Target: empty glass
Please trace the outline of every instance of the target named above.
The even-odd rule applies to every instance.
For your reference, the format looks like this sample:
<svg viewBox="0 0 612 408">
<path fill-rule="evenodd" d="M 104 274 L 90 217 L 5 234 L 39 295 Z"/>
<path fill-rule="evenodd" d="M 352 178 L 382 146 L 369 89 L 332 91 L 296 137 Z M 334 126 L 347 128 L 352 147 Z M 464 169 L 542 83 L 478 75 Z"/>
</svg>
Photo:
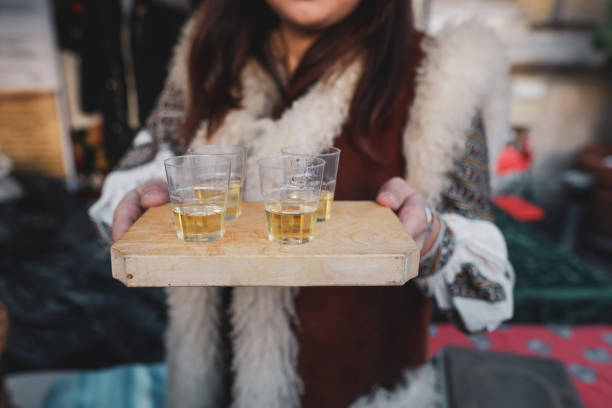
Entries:
<svg viewBox="0 0 612 408">
<path fill-rule="evenodd" d="M 203 242 L 221 239 L 224 234 L 224 224 L 230 176 L 231 162 L 229 158 L 218 155 L 189 155 L 170 158 L 164 161 L 171 204 L 176 226 L 178 238 L 190 242 Z"/>
<path fill-rule="evenodd" d="M 231 159 L 231 173 L 230 180 L 226 213 L 226 220 L 231 220 L 240 217 L 241 213 L 241 207 L 244 188 L 244 182 L 246 175 L 246 168 L 247 150 L 245 146 L 231 145 L 213 145 L 202 145 L 189 149 L 188 153 L 193 154 L 220 155 Z"/>
<path fill-rule="evenodd" d="M 335 189 L 338 166 L 340 154 L 340 149 L 333 147 L 326 147 L 311 145 L 297 145 L 281 149 L 283 154 L 288 155 L 292 155 L 313 156 L 321 159 L 325 161 L 325 166 L 322 183 L 320 199 L 317 210 L 317 221 L 325 221 L 331 218 L 331 212 Z"/>
<path fill-rule="evenodd" d="M 316 221 L 316 211 L 319 203 L 321 186 L 325 161 L 321 159 L 309 156 L 282 155 L 258 160 L 262 196 L 265 204 L 268 237 L 271 241 L 283 244 L 301 244 L 311 241 L 314 236 L 314 228 Z"/>
</svg>

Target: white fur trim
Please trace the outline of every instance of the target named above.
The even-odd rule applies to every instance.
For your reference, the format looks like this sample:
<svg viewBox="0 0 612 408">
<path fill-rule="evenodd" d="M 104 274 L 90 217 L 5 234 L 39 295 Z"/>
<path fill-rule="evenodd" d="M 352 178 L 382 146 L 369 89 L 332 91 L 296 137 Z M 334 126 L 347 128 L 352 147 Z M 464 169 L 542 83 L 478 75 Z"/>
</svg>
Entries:
<svg viewBox="0 0 612 408">
<path fill-rule="evenodd" d="M 293 103 L 277 121 L 269 118 L 270 111 L 279 97 L 278 93 L 270 89 L 274 89 L 274 85 L 261 70 L 258 64 L 251 62 L 247 67 L 243 76 L 243 102 L 245 109 L 232 110 L 227 115 L 222 125 L 215 133 L 211 141 L 213 143 L 246 145 L 249 149 L 245 190 L 245 200 L 250 201 L 258 201 L 260 197 L 257 161 L 262 158 L 279 154 L 282 146 L 306 144 L 332 145 L 335 137 L 339 134 L 347 116 L 353 90 L 361 69 L 358 63 L 353 64 L 344 70 L 341 74 L 318 83 L 305 95 Z M 202 123 L 191 146 L 205 143 L 207 128 L 206 123 Z"/>
<path fill-rule="evenodd" d="M 242 75 L 244 108 L 230 111 L 226 117 L 223 124 L 215 133 L 211 141 L 215 143 L 244 145 L 248 147 L 247 174 L 245 186 L 245 200 L 250 201 L 260 200 L 258 160 L 265 157 L 278 154 L 283 146 L 309 143 L 330 145 L 339 133 L 347 115 L 351 96 L 360 71 L 360 64 L 353 64 L 332 80 L 322 81 L 315 85 L 309 93 L 295 102 L 278 120 L 269 119 L 272 109 L 279 97 L 270 78 L 264 74 L 258 64 L 251 62 Z M 235 338 L 233 367 L 236 375 L 233 392 L 233 408 L 243 408 L 257 406 L 272 408 L 287 408 L 298 407 L 301 385 L 297 372 L 297 341 L 291 327 L 294 290 L 285 288 L 235 288 L 232 307 Z M 206 143 L 207 123 L 202 123 L 191 146 Z"/>
<path fill-rule="evenodd" d="M 423 47 L 427 55 L 417 74 L 416 96 L 410 111 L 409 122 L 404 134 L 404 154 L 406 158 L 408 181 L 423 193 L 431 202 L 435 202 L 444 189 L 448 172 L 454 167 L 454 160 L 462 155 L 466 134 L 475 115 L 482 112 L 488 141 L 491 147 L 489 159 L 491 168 L 509 135 L 507 116 L 508 102 L 508 65 L 501 45 L 491 30 L 475 20 L 443 29 L 434 39 L 425 40 Z"/>
<path fill-rule="evenodd" d="M 296 370 L 298 345 L 291 326 L 295 316 L 294 299 L 297 289 L 287 288 L 244 287 L 234 289 L 232 308 L 232 318 L 234 345 L 234 359 L 232 364 L 235 374 L 235 380 L 233 386 L 233 408 L 265 407 L 270 408 L 298 408 L 302 385 Z"/>
<path fill-rule="evenodd" d="M 442 395 L 436 391 L 437 373 L 430 362 L 423 366 L 415 369 L 405 369 L 402 381 L 392 390 L 381 389 L 376 389 L 369 395 L 360 398 L 349 406 L 352 408 L 433 408 L 439 406 L 442 402 Z"/>
<path fill-rule="evenodd" d="M 222 406 L 223 391 L 219 328 L 219 288 L 177 287 L 166 289 L 169 314 L 168 319 L 169 323 L 166 335 L 166 340 L 168 375 L 166 406 L 170 408 L 214 408 Z"/>
</svg>

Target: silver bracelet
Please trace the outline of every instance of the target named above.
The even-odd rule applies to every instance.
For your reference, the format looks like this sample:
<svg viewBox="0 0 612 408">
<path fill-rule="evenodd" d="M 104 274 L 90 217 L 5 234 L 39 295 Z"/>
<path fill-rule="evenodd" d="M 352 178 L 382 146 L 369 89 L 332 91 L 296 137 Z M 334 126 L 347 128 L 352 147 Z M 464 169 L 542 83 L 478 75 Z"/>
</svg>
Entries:
<svg viewBox="0 0 612 408">
<path fill-rule="evenodd" d="M 432 230 L 434 222 L 434 214 L 430 207 L 427 205 L 425 205 L 425 213 L 426 217 L 427 227 L 424 233 L 424 237 L 423 244 L 425 244 Z"/>
</svg>

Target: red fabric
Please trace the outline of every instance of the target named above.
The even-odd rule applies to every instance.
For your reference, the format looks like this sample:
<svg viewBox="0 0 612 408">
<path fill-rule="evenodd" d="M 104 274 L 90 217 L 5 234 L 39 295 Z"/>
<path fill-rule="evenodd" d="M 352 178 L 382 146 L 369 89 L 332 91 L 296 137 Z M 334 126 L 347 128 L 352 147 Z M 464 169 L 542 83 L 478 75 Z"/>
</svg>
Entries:
<svg viewBox="0 0 612 408">
<path fill-rule="evenodd" d="M 520 150 L 511 145 L 505 147 L 500 154 L 497 163 L 496 172 L 499 176 L 503 176 L 514 173 L 526 172 L 529 169 L 532 157 L 529 149 L 525 141 L 525 146 L 520 147 L 525 150 Z"/>
<path fill-rule="evenodd" d="M 500 208 L 509 214 L 514 218 L 520 221 L 526 222 L 542 220 L 545 216 L 545 212 L 539 207 L 517 196 L 507 196 L 501 195 L 493 198 L 493 202 Z"/>
<path fill-rule="evenodd" d="M 521 325 L 503 326 L 495 332 L 468 336 L 449 324 L 430 325 L 429 336 L 428 353 L 431 357 L 444 347 L 452 345 L 479 349 L 514 353 L 558 359 L 564 364 L 586 408 L 603 408 L 612 406 L 612 325 L 579 326 L 551 326 Z"/>
</svg>

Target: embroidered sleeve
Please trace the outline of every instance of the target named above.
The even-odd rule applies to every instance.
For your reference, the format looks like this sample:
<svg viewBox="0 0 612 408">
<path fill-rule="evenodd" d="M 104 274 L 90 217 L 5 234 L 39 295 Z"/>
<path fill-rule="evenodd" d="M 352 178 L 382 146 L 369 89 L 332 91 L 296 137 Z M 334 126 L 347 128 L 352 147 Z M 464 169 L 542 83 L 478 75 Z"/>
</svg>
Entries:
<svg viewBox="0 0 612 408">
<path fill-rule="evenodd" d="M 184 90 L 173 81 L 169 79 L 161 93 L 155 108 L 149 117 L 146 124 L 146 129 L 157 143 L 171 145 L 178 149 L 183 149 L 186 143 L 180 135 L 180 129 L 183 124 L 185 119 L 186 97 Z"/>
<path fill-rule="evenodd" d="M 141 131 L 148 135 L 148 138 L 139 134 L 140 138 L 136 138 L 117 166 L 115 170 L 127 170 L 147 163 L 153 160 L 161 146 L 165 146 L 174 151 L 181 151 L 185 145 L 179 134 L 180 128 L 184 122 L 185 114 L 185 95 L 181 88 L 168 79 L 159 97 L 157 104 L 147 120 L 145 128 Z"/>
<path fill-rule="evenodd" d="M 465 152 L 463 156 L 455 161 L 454 169 L 448 176 L 448 183 L 446 191 L 442 195 L 439 211 L 449 213 L 456 213 L 471 219 L 481 219 L 492 221 L 490 181 L 487 144 L 482 121 L 477 117 L 472 121 L 472 125 L 467 134 Z"/>
<path fill-rule="evenodd" d="M 514 283 L 514 272 L 508 260 L 504 237 L 492 222 L 487 151 L 486 141 L 480 120 L 474 120 L 467 138 L 465 154 L 457 160 L 455 167 L 449 175 L 449 183 L 438 208 L 441 230 L 436 243 L 422 259 L 417 284 L 429 295 L 435 298 L 439 307 L 446 312 L 460 329 L 469 332 L 492 330 L 503 321 L 512 317 L 513 305 L 512 291 Z"/>
<path fill-rule="evenodd" d="M 469 219 L 480 219 L 492 221 L 490 190 L 490 179 L 488 167 L 488 153 L 483 124 L 477 116 L 472 122 L 466 138 L 465 153 L 456 161 L 453 170 L 448 174 L 447 189 L 442 193 L 440 203 L 437 209 L 438 213 L 453 213 L 461 215 Z M 455 249 L 454 235 L 447 229 L 443 227 L 438 240 L 429 254 L 422 259 L 420 266 L 420 276 L 427 276 L 443 268 Z"/>
<path fill-rule="evenodd" d="M 493 223 L 483 220 L 474 220 L 458 214 L 447 213 L 439 217 L 443 225 L 437 247 L 424 256 L 420 276 L 415 282 L 430 296 L 434 297 L 440 309 L 446 312 L 460 329 L 469 332 L 475 332 L 494 329 L 503 321 L 511 318 L 513 310 L 513 301 L 512 292 L 514 284 L 514 271 L 508 259 L 504 238 L 499 230 Z M 424 270 L 423 265 L 429 265 L 429 269 Z"/>
</svg>

